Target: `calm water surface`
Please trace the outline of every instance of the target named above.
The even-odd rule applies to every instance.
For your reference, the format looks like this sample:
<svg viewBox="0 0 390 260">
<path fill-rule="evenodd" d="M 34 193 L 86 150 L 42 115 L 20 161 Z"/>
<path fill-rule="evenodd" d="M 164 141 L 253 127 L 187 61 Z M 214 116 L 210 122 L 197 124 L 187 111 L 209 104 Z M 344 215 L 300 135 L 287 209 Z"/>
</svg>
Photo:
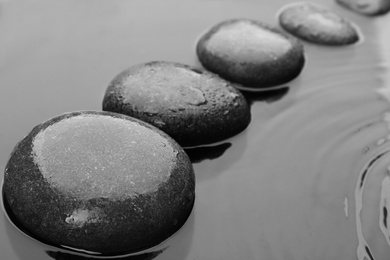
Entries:
<svg viewBox="0 0 390 260">
<path fill-rule="evenodd" d="M 278 91 L 247 95 L 251 103 L 252 121 L 247 130 L 215 147 L 199 149 L 202 156 L 196 156 L 197 150 L 188 150 L 194 157 L 194 166 L 197 177 L 196 201 L 193 213 L 182 229 L 172 237 L 150 251 L 163 253 L 129 258 L 133 259 L 184 260 L 206 259 L 210 260 L 263 259 L 270 260 L 315 259 L 374 260 L 390 258 L 390 78 L 389 73 L 390 49 L 387 45 L 390 38 L 390 15 L 374 18 L 368 18 L 352 13 L 330 0 L 316 1 L 329 7 L 339 14 L 353 21 L 360 30 L 363 40 L 355 45 L 344 47 L 326 47 L 305 43 L 307 62 L 301 75 Z M 100 110 L 105 88 L 114 76 L 133 64 L 155 60 L 168 60 L 199 66 L 194 49 L 197 40 L 205 30 L 224 19 L 241 17 L 258 19 L 277 25 L 276 13 L 288 0 L 270 1 L 154 0 L 133 1 L 103 0 L 9 0 L 0 2 L 0 168 L 4 169 L 9 155 L 16 143 L 37 124 L 61 113 L 77 110 Z M 62 251 L 42 244 L 27 237 L 11 225 L 4 214 L 0 214 L 0 259 L 14 260 L 49 259 L 80 259 L 56 251 Z"/>
</svg>

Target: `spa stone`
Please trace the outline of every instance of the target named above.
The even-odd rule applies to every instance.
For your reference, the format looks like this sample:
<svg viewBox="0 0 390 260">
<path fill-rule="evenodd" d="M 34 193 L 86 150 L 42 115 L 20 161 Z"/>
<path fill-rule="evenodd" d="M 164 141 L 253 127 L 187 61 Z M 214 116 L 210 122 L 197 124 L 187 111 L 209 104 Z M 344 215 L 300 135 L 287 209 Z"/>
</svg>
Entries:
<svg viewBox="0 0 390 260">
<path fill-rule="evenodd" d="M 297 3 L 284 7 L 280 14 L 279 19 L 280 25 L 288 32 L 299 38 L 313 43 L 325 45 L 346 45 L 355 43 L 359 40 L 359 36 L 355 28 L 350 21 L 338 15 L 332 11 L 320 5 L 309 3 Z"/>
<path fill-rule="evenodd" d="M 387 14 L 390 10 L 390 0 L 336 0 L 339 4 L 357 13 L 369 16 L 375 16 Z"/>
<path fill-rule="evenodd" d="M 192 210 L 195 196 L 195 179 L 192 165 L 187 155 L 177 143 L 164 133 L 156 128 L 139 120 L 123 115 L 106 112 L 83 111 L 67 113 L 51 119 L 37 126 L 22 140 L 15 147 L 5 169 L 3 190 L 4 198 L 12 214 L 20 225 L 20 229 L 37 239 L 48 244 L 101 255 L 116 255 L 134 252 L 157 245 L 177 231 L 186 221 Z"/>
<path fill-rule="evenodd" d="M 161 61 L 156 61 L 135 65 L 124 71 L 115 77 L 108 86 L 103 101 L 103 110 L 124 114 L 140 119 L 157 127 L 169 135 L 184 147 L 195 146 L 217 142 L 233 136 L 241 132 L 248 126 L 251 117 L 249 105 L 240 91 L 235 88 L 233 84 L 215 75 L 204 70 L 198 70 L 180 63 Z"/>
<path fill-rule="evenodd" d="M 286 33 L 274 27 L 257 20 L 245 19 L 232 19 L 220 22 L 208 30 L 198 41 L 196 49 L 199 60 L 204 67 L 208 70 L 215 73 L 228 80 L 242 85 L 242 89 L 249 88 L 248 90 L 262 89 L 280 85 L 292 80 L 299 75 L 304 65 L 304 51 L 303 46 L 300 41 Z"/>
</svg>

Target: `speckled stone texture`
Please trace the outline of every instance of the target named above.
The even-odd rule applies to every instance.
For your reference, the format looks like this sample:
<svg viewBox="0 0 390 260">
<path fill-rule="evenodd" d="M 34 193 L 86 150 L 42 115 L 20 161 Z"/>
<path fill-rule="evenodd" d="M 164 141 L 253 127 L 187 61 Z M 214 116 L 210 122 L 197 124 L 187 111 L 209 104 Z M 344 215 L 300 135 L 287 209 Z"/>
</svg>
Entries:
<svg viewBox="0 0 390 260">
<path fill-rule="evenodd" d="M 244 130 L 249 124 L 251 119 L 250 108 L 242 93 L 229 82 L 213 74 L 203 70 L 197 70 L 187 65 L 172 62 L 156 61 L 133 66 L 116 76 L 108 86 L 103 101 L 103 110 L 124 114 L 138 118 L 155 126 L 168 134 L 181 145 L 187 147 L 217 142 L 233 136 Z"/>
<path fill-rule="evenodd" d="M 313 43 L 325 45 L 346 45 L 355 43 L 359 40 L 359 36 L 355 26 L 347 19 L 342 17 L 325 7 L 317 4 L 309 3 L 294 3 L 283 8 L 279 16 L 280 25 L 287 31 L 297 37 Z"/>
<path fill-rule="evenodd" d="M 196 49 L 199 60 L 204 67 L 208 70 L 215 73 L 228 80 L 239 84 L 252 90 L 268 88 L 283 84 L 297 77 L 303 68 L 305 59 L 303 46 L 300 41 L 286 33 L 272 26 L 258 20 L 244 19 L 233 19 L 220 22 L 209 29 L 198 41 Z"/>
<path fill-rule="evenodd" d="M 186 221 L 192 210 L 195 197 L 195 178 L 192 165 L 187 155 L 181 147 L 166 134 L 154 127 L 139 120 L 123 115 L 106 112 L 83 111 L 64 114 L 49 120 L 37 126 L 22 140 L 15 147 L 5 169 L 3 194 L 11 212 L 21 225 L 21 229 L 33 234 L 37 238 L 49 244 L 58 245 L 109 255 L 135 252 L 158 244 L 176 232 Z"/>
</svg>

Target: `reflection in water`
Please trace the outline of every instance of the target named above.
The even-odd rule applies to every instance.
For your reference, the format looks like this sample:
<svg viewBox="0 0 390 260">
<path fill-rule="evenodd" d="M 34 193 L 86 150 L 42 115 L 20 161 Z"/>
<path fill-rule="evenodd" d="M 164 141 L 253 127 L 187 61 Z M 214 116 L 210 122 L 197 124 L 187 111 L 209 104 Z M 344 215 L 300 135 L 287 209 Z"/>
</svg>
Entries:
<svg viewBox="0 0 390 260">
<path fill-rule="evenodd" d="M 386 239 L 388 244 L 390 245 L 390 231 L 389 224 L 390 218 L 389 220 L 390 200 L 390 180 L 389 171 L 389 167 L 387 170 L 387 174 L 384 179 L 381 186 L 381 190 L 380 211 L 380 217 L 379 222 L 381 230 Z"/>
<path fill-rule="evenodd" d="M 269 260 L 328 259 L 358 260 L 388 259 L 390 254 L 389 239 L 390 178 L 387 170 L 390 163 L 390 125 L 386 115 L 390 112 L 390 88 L 377 89 L 384 85 L 382 76 L 388 77 L 389 38 L 388 27 L 390 16 L 374 19 L 358 16 L 339 7 L 335 2 L 319 1 L 356 23 L 364 35 L 364 41 L 348 48 L 330 48 L 305 43 L 307 63 L 301 75 L 286 88 L 269 92 L 245 93 L 251 105 L 252 121 L 245 131 L 217 148 L 200 148 L 186 149 L 192 158 L 197 176 L 196 201 L 194 211 L 184 227 L 165 244 L 170 246 L 155 260 L 190 259 L 265 259 Z M 71 110 L 100 108 L 101 95 L 112 76 L 128 65 L 129 59 L 135 63 L 158 59 L 171 60 L 192 64 L 194 60 L 193 46 L 198 35 L 215 23 L 231 17 L 260 18 L 266 22 L 275 23 L 274 16 L 278 9 L 293 0 L 268 1 L 265 6 L 263 1 L 207 0 L 186 1 L 180 4 L 175 1 L 34 1 L 21 0 L 13 2 L 13 9 L 7 10 L 0 26 L 8 22 L 9 29 L 2 29 L 0 73 L 6 94 L 0 96 L 2 127 L 1 136 L 11 136 L 2 140 L 2 159 L 3 163 L 15 141 L 32 125 L 55 114 Z M 60 258 L 66 255 L 32 243 L 20 235 L 6 224 L 3 238 L 12 246 L 2 249 L 3 254 L 22 260 Z M 386 43 L 385 50 L 380 46 L 380 42 Z M 156 8 L 149 8 L 152 2 Z"/>
<path fill-rule="evenodd" d="M 85 256 L 71 254 L 57 251 L 47 251 L 46 253 L 52 258 L 56 260 L 91 260 L 95 259 L 96 260 L 96 258 L 89 257 Z M 115 257 L 115 259 L 122 260 L 150 260 L 155 258 L 162 253 L 165 249 L 157 251 L 151 252 L 150 252 L 137 255 L 120 257 Z M 98 258 L 101 259 L 111 259 L 109 258 Z"/>
<path fill-rule="evenodd" d="M 384 137 L 380 137 L 373 145 L 366 147 L 363 151 L 364 154 L 370 153 L 371 158 L 367 159 L 365 164 L 359 174 L 355 190 L 355 212 L 357 236 L 358 240 L 357 253 L 358 260 L 372 260 L 377 259 L 378 254 L 381 260 L 382 258 L 381 249 L 371 250 L 379 243 L 385 246 L 390 246 L 390 230 L 388 226 L 389 219 L 388 212 L 390 204 L 390 159 L 389 157 L 390 149 L 389 145 L 390 137 L 389 133 L 385 133 Z M 383 235 L 384 240 L 372 242 L 367 242 L 366 236 L 372 240 L 372 234 L 367 233 L 366 228 L 374 223 L 373 213 L 367 213 L 370 209 L 364 211 L 365 208 L 370 207 L 369 203 L 379 207 L 377 213 L 378 225 Z M 385 112 L 383 116 L 382 122 L 389 132 L 390 112 Z M 378 93 L 387 98 L 382 89 L 378 89 Z M 372 190 L 372 185 L 375 185 L 375 195 Z M 371 200 L 375 198 L 375 202 Z M 366 217 L 368 214 L 370 217 Z M 371 199 L 370 201 L 366 200 Z"/>
<path fill-rule="evenodd" d="M 262 91 L 242 91 L 242 92 L 247 99 L 247 101 L 251 104 L 254 102 L 259 101 L 263 101 L 269 103 L 275 102 L 281 99 L 289 92 L 290 88 L 288 86 L 284 86 L 286 87 L 282 87 L 273 89 L 266 89 Z"/>
<path fill-rule="evenodd" d="M 357 255 L 359 260 L 363 260 L 367 259 L 374 260 L 374 259 L 369 246 L 364 237 L 363 230 L 361 218 L 361 214 L 363 205 L 363 194 L 367 177 L 367 176 L 377 161 L 390 151 L 385 151 L 376 156 L 368 162 L 361 172 L 360 176 L 359 176 L 355 193 L 356 213 L 356 224 L 358 240 L 358 244 Z"/>
<path fill-rule="evenodd" d="M 230 147 L 232 146 L 232 144 L 228 142 L 227 143 L 223 143 L 218 145 L 204 146 L 197 147 L 191 148 L 185 148 L 185 151 L 189 157 L 192 163 L 198 163 L 204 160 L 208 159 L 210 160 L 215 159 L 223 155 L 226 150 Z"/>
</svg>

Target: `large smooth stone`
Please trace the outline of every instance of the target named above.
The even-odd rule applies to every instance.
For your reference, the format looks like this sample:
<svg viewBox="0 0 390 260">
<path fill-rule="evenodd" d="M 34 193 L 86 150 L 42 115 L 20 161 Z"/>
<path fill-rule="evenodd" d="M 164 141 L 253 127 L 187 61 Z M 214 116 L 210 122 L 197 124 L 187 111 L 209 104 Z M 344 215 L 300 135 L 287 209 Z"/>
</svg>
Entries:
<svg viewBox="0 0 390 260">
<path fill-rule="evenodd" d="M 299 75 L 304 65 L 304 50 L 302 45 L 299 40 L 280 30 L 257 20 L 243 19 L 233 19 L 220 22 L 207 31 L 198 41 L 196 49 L 199 60 L 204 67 L 208 70 L 215 73 L 228 80 L 250 88 L 249 90 L 261 89 L 283 84 L 293 79 Z"/>
<path fill-rule="evenodd" d="M 279 18 L 280 25 L 287 31 L 295 36 L 307 41 L 314 43 L 326 45 L 345 45 L 357 42 L 359 38 L 357 31 L 351 22 L 328 9 L 320 5 L 309 3 L 297 3 L 285 7 L 280 13 Z"/>
<path fill-rule="evenodd" d="M 103 101 L 103 110 L 124 114 L 138 118 L 161 129 L 183 146 L 193 146 L 217 142 L 233 136 L 244 130 L 250 122 L 250 108 L 244 96 L 229 82 L 209 72 L 195 69 L 187 65 L 171 62 L 158 61 L 160 62 L 150 62 L 133 66 L 116 76 L 108 86 Z"/>
<path fill-rule="evenodd" d="M 193 169 L 188 157 L 181 147 L 167 135 L 154 127 L 131 117 L 112 113 L 87 111 L 67 113 L 51 119 L 37 126 L 14 148 L 5 170 L 3 190 L 4 198 L 12 216 L 16 219 L 21 230 L 42 241 L 52 245 L 106 255 L 114 255 L 138 251 L 158 244 L 176 232 L 186 221 L 192 210 L 195 196 L 195 179 Z"/>
<path fill-rule="evenodd" d="M 364 14 L 362 15 L 372 16 L 383 15 L 389 12 L 390 10 L 390 0 L 336 0 L 336 2 L 337 2 L 343 6 L 357 13 Z"/>
</svg>

